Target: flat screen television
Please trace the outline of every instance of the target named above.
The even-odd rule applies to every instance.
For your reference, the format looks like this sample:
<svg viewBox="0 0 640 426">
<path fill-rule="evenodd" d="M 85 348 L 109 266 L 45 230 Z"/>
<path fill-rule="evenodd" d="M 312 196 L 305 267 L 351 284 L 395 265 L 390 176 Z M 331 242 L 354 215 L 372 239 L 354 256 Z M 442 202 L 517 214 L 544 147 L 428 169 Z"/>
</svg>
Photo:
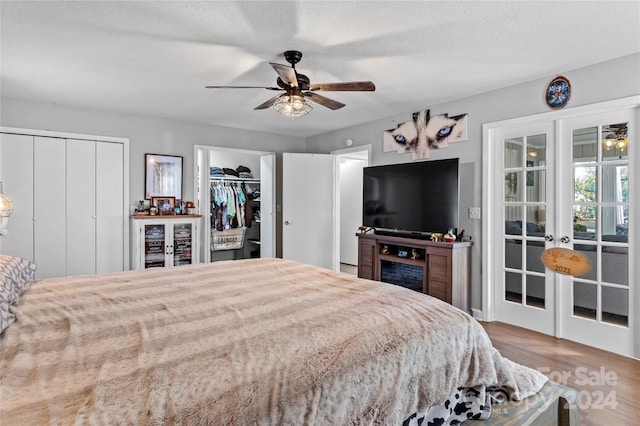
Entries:
<svg viewBox="0 0 640 426">
<path fill-rule="evenodd" d="M 458 228 L 459 206 L 459 158 L 367 167 L 363 169 L 363 225 L 374 228 L 378 231 L 385 231 L 403 233 L 446 233 L 448 229 Z"/>
</svg>

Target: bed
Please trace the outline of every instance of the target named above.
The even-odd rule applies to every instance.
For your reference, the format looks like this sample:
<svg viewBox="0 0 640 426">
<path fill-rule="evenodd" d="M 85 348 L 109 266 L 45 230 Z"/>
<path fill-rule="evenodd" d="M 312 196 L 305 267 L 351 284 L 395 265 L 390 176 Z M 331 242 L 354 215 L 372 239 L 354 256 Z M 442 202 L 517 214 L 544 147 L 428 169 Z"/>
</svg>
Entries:
<svg viewBox="0 0 640 426">
<path fill-rule="evenodd" d="M 411 424 L 417 413 L 427 413 L 433 407 L 440 407 L 460 388 L 504 386 L 516 400 L 538 393 L 547 380 L 543 374 L 503 358 L 493 347 L 483 328 L 469 315 L 437 299 L 393 285 L 366 280 L 291 261 L 279 259 L 253 259 L 106 274 L 49 279 L 25 284 L 13 302 L 0 307 L 16 319 L 1 335 L 0 396 L 0 424 L 129 424 L 288 425 Z"/>
</svg>

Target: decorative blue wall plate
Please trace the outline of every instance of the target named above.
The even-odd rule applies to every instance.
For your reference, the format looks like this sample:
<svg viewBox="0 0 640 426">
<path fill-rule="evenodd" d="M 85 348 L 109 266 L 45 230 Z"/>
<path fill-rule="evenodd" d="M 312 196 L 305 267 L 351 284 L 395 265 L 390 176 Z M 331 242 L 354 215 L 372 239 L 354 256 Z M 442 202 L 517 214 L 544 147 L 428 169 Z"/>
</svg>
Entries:
<svg viewBox="0 0 640 426">
<path fill-rule="evenodd" d="M 551 81 L 546 88 L 545 97 L 547 105 L 552 108 L 556 109 L 563 108 L 567 103 L 571 94 L 571 86 L 568 79 L 562 76 L 558 76 Z"/>
</svg>

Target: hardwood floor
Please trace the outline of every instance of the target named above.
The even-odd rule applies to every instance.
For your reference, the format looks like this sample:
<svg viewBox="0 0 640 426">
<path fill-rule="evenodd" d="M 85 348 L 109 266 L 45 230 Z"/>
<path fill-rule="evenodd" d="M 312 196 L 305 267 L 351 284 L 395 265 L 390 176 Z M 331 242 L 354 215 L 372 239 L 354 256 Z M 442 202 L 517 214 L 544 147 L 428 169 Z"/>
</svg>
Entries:
<svg viewBox="0 0 640 426">
<path fill-rule="evenodd" d="M 358 268 L 357 266 L 344 263 L 340 263 L 340 272 L 345 273 L 352 275 L 356 275 L 356 277 L 358 272 Z"/>
<path fill-rule="evenodd" d="M 620 425 L 640 425 L 640 361 L 597 349 L 570 341 L 549 336 L 503 323 L 481 323 L 491 338 L 493 344 L 503 356 L 519 363 L 541 371 L 552 380 L 577 390 L 579 394 L 578 403 L 582 425 L 589 426 Z"/>
</svg>

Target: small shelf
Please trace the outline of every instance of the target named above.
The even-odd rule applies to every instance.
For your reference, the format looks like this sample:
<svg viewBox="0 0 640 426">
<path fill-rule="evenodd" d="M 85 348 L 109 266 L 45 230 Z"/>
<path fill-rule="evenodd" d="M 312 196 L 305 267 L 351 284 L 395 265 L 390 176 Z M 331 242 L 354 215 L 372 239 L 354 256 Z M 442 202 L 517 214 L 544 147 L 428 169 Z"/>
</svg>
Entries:
<svg viewBox="0 0 640 426">
<path fill-rule="evenodd" d="M 199 214 L 191 214 L 193 215 L 185 214 L 180 215 L 172 214 L 161 215 L 159 214 L 154 215 L 146 214 L 134 214 L 129 217 L 135 220 L 162 220 L 166 219 L 175 220 L 179 220 L 189 218 L 200 218 L 203 216 Z"/>
<path fill-rule="evenodd" d="M 251 239 L 247 240 L 248 242 L 256 245 L 260 245 L 262 243 L 258 240 L 254 240 Z"/>
<path fill-rule="evenodd" d="M 406 264 L 415 266 L 423 268 L 425 267 L 425 260 L 422 258 L 415 260 L 408 258 L 400 257 L 396 255 L 387 255 L 379 254 L 379 261 L 387 261 Z"/>
<path fill-rule="evenodd" d="M 172 216 L 144 216 L 144 221 L 137 217 L 131 217 L 132 241 L 132 269 L 143 269 L 153 267 L 169 267 L 180 265 L 198 263 L 199 253 L 198 222 L 202 215 L 174 215 Z"/>
</svg>

